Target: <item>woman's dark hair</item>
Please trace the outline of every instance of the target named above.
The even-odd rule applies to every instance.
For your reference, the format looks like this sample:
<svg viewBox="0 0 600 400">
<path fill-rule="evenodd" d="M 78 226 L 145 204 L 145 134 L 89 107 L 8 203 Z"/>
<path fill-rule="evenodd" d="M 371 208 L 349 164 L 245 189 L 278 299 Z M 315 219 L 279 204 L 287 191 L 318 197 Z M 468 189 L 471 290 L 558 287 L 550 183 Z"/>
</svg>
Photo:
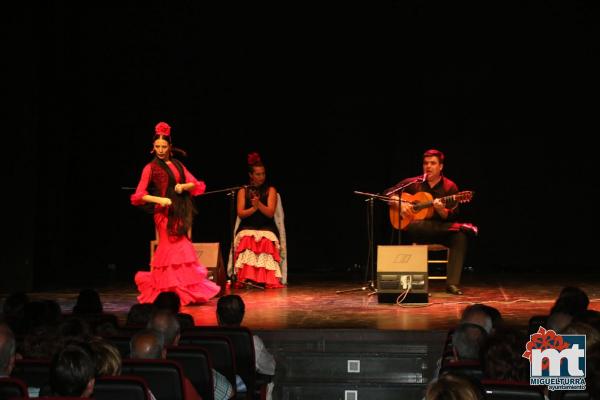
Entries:
<svg viewBox="0 0 600 400">
<path fill-rule="evenodd" d="M 266 179 L 265 182 L 259 187 L 251 185 L 246 191 L 246 200 L 249 201 L 252 196 L 257 196 L 260 198 L 264 196 L 269 190 L 270 186 Z M 258 152 L 248 153 L 247 159 L 248 165 L 248 171 L 251 175 L 254 171 L 254 167 L 265 167 L 260 156 Z"/>
<path fill-rule="evenodd" d="M 170 235 L 176 236 L 187 235 L 188 230 L 192 227 L 193 217 L 197 213 L 190 194 L 187 190 L 179 194 L 175 192 L 176 179 L 173 173 L 165 161 L 155 157 L 154 162 L 162 168 L 167 173 L 169 181 L 166 190 L 165 196 L 172 200 L 172 205 L 168 210 L 168 219 L 167 228 Z M 171 161 L 178 171 L 181 177 L 185 177 L 183 166 L 177 159 L 171 159 Z"/>
<path fill-rule="evenodd" d="M 170 152 L 169 158 L 172 158 L 174 152 L 184 157 L 187 157 L 187 152 L 180 148 L 178 148 L 172 145 L 172 143 L 171 136 L 169 135 L 155 134 L 152 141 L 153 145 L 156 140 L 161 139 L 167 141 L 171 147 Z"/>
<path fill-rule="evenodd" d="M 172 202 L 172 206 L 168 208 L 168 218 L 167 229 L 170 235 L 175 236 L 187 235 L 188 232 L 192 225 L 194 216 L 196 212 L 190 193 L 184 190 L 181 194 L 176 193 L 174 189 L 177 182 L 173 173 L 165 161 L 155 157 L 153 162 L 162 168 L 168 176 L 168 184 L 164 196 L 168 197 Z M 172 157 L 174 153 L 178 153 L 184 157 L 188 154 L 183 150 L 172 145 L 172 140 L 170 134 L 165 135 L 157 132 L 153 137 L 152 143 L 160 139 L 164 140 L 169 143 L 170 147 L 169 159 L 177 169 L 181 178 L 185 176 L 183 166 L 180 161 Z M 149 213 L 153 213 L 155 204 L 147 204 L 140 207 Z M 156 187 L 150 187 L 150 194 L 162 196 L 162 194 L 156 194 Z"/>
</svg>

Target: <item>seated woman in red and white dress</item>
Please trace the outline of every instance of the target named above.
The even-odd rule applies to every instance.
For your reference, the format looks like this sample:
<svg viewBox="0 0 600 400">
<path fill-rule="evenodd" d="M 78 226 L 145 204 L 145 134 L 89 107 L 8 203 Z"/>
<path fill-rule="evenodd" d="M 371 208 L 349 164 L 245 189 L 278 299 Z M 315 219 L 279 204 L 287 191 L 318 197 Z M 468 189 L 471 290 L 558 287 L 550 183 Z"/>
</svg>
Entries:
<svg viewBox="0 0 600 400">
<path fill-rule="evenodd" d="M 249 281 L 253 283 L 263 284 L 266 288 L 276 288 L 285 287 L 282 283 L 281 262 L 279 232 L 274 219 L 278 198 L 276 189 L 266 182 L 265 168 L 258 153 L 250 153 L 248 159 L 250 185 L 243 187 L 238 191 L 237 200 L 237 214 L 241 221 L 238 227 L 234 244 L 235 251 L 234 258 L 234 266 L 238 282 Z"/>
</svg>

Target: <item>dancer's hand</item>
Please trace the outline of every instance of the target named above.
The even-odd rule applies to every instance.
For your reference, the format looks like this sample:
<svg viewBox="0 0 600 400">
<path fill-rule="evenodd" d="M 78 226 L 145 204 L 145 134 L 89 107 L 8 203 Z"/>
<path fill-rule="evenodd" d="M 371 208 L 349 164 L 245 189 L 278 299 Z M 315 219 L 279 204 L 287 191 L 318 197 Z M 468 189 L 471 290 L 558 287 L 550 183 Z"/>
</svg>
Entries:
<svg viewBox="0 0 600 400">
<path fill-rule="evenodd" d="M 159 200 L 158 204 L 163 207 L 170 206 L 172 203 L 171 199 L 163 197 L 162 196 Z"/>
</svg>

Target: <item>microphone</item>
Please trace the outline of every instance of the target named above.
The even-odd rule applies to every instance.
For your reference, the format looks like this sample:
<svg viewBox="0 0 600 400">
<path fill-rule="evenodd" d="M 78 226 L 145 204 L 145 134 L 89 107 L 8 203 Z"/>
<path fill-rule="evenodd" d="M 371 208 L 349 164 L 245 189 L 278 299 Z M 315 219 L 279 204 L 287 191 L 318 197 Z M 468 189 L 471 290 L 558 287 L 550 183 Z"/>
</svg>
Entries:
<svg viewBox="0 0 600 400">
<path fill-rule="evenodd" d="M 421 182 L 426 182 L 427 178 L 427 173 L 424 173 L 421 179 L 422 179 Z"/>
</svg>

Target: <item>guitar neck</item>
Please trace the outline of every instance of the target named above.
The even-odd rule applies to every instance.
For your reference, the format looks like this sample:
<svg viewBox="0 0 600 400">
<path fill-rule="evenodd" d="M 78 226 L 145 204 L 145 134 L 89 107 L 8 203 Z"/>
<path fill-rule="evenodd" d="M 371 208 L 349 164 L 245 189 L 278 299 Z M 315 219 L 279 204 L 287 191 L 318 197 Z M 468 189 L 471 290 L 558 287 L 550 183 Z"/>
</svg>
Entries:
<svg viewBox="0 0 600 400">
<path fill-rule="evenodd" d="M 432 201 L 428 201 L 420 203 L 415 207 L 415 210 L 419 210 L 431 207 L 433 206 L 433 199 Z M 459 194 L 455 195 L 452 195 L 439 198 L 444 203 L 450 200 L 454 200 Z"/>
</svg>

